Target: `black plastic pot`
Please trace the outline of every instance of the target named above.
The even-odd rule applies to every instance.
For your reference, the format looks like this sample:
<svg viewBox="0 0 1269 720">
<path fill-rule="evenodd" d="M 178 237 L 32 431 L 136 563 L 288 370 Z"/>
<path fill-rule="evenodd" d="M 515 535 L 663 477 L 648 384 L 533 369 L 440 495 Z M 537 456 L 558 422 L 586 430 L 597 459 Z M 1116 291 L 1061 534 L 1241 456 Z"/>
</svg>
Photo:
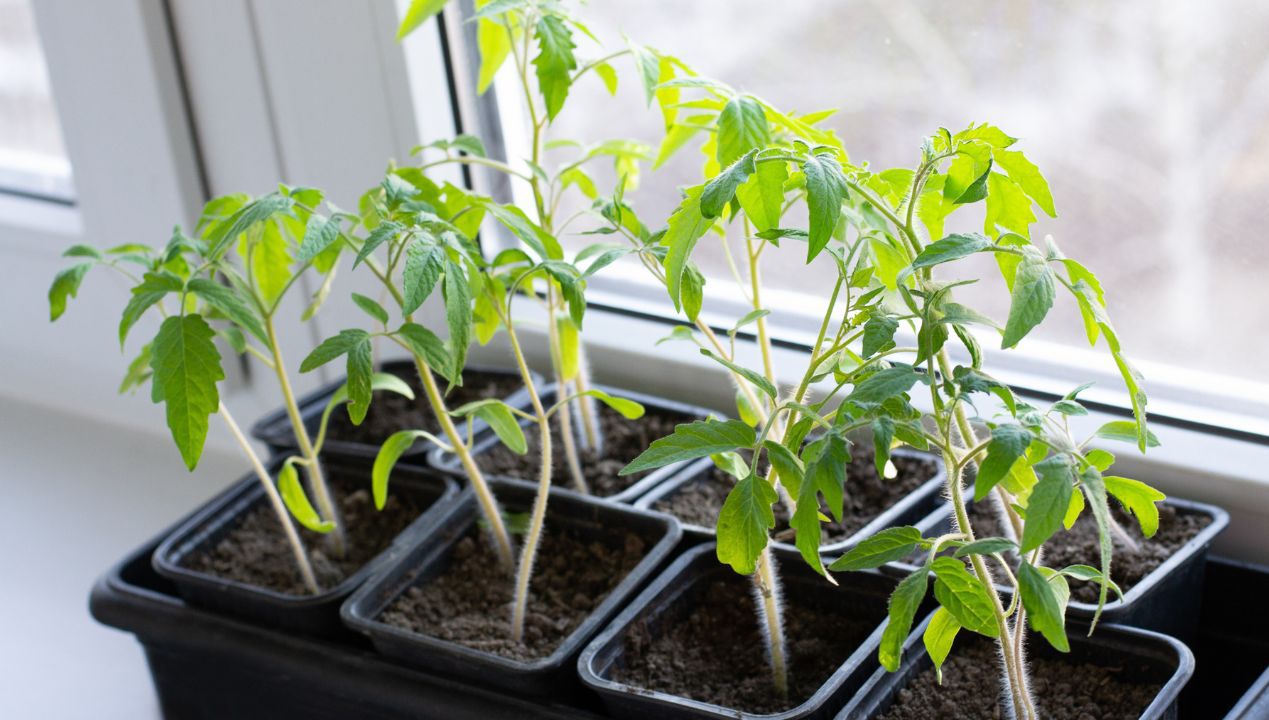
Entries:
<svg viewBox="0 0 1269 720">
<path fill-rule="evenodd" d="M 225 494 L 215 499 L 196 512 L 167 537 L 154 554 L 153 562 L 158 573 L 172 582 L 181 596 L 190 603 L 252 620 L 270 627 L 297 632 L 330 635 L 345 632 L 339 618 L 339 608 L 345 599 L 374 573 L 397 557 L 414 536 L 426 530 L 444 514 L 458 494 L 457 484 L 444 475 L 416 468 L 400 467 L 394 474 L 391 493 L 412 499 L 423 511 L 390 546 L 337 585 L 314 595 L 292 595 L 192 570 L 185 566 L 184 559 L 217 542 L 234 527 L 240 517 L 269 502 L 255 474 L 248 475 Z M 330 458 L 324 464 L 329 475 L 359 473 L 370 483 L 369 462 Z M 273 476 L 281 463 L 281 458 L 274 458 L 268 469 Z"/>
<path fill-rule="evenodd" d="M 370 651 L 364 639 L 351 633 L 342 641 L 289 634 L 189 606 L 177 596 L 175 587 L 153 571 L 151 556 L 167 530 L 129 555 L 96 582 L 88 605 L 97 621 L 135 635 L 145 652 L 162 713 L 167 718 L 259 720 L 298 717 L 314 720 L 347 720 L 430 717 L 451 720 L 488 720 L 496 718 L 535 720 L 598 720 L 603 716 L 583 705 L 567 706 L 553 700 L 528 700 L 488 689 L 481 684 L 466 684 L 405 668 Z M 599 708 L 593 699 L 589 708 Z"/>
<path fill-rule="evenodd" d="M 1122 600 L 1112 593 L 1105 606 L 1099 622 L 1114 623 L 1152 630 L 1189 640 L 1197 629 L 1207 555 L 1213 540 L 1229 523 L 1228 513 L 1219 507 L 1191 501 L 1170 498 L 1162 502 L 1182 512 L 1202 514 L 1211 518 L 1211 523 L 1181 547 L 1166 561 L 1125 592 Z M 951 531 L 951 507 L 945 504 L 916 525 L 926 537 L 933 537 Z M 1096 611 L 1096 604 L 1071 600 L 1068 606 L 1068 617 L 1091 619 Z M 912 569 L 900 563 L 899 568 Z"/>
<path fill-rule="evenodd" d="M 266 445 L 271 455 L 292 455 L 298 453 L 298 447 L 286 408 L 280 408 L 256 421 L 251 430 L 252 436 Z M 322 414 L 332 395 L 345 384 L 346 378 L 341 378 L 298 399 L 297 404 L 308 432 L 313 435 L 317 432 Z M 335 457 L 373 458 L 377 456 L 380 446 L 376 444 L 350 441 L 328 433 L 321 455 Z M 385 362 L 380 370 L 408 380 L 418 376 L 413 361 L 402 361 Z M 402 456 L 402 462 L 409 464 L 423 462 L 431 447 L 425 440 L 418 440 Z M 518 371 L 501 368 L 471 366 L 465 372 L 518 377 Z M 527 392 L 522 388 L 502 400 L 515 407 L 522 409 L 529 407 Z M 473 420 L 473 427 L 478 431 L 486 427 L 483 421 Z M 425 405 L 427 398 L 415 397 L 418 402 Z M 368 413 L 376 413 L 373 402 Z M 535 384 L 543 381 L 535 374 Z M 445 388 L 444 381 L 440 380 L 441 388 Z M 399 429 L 415 429 L 403 427 Z"/>
<path fill-rule="evenodd" d="M 820 546 L 821 554 L 827 557 L 835 557 L 879 531 L 891 527 L 913 524 L 926 517 L 939 505 L 946 478 L 945 469 L 937 456 L 903 449 L 894 449 L 891 454 L 896 457 L 920 458 L 936 463 L 937 470 L 929 479 L 898 502 L 877 515 L 874 519 L 847 538 Z M 695 462 L 678 475 L 657 485 L 634 503 L 636 507 L 651 510 L 656 503 L 715 469 L 713 461 L 707 458 Z M 695 543 L 716 541 L 715 528 L 683 523 L 685 538 Z M 796 547 L 787 543 L 775 543 L 773 547 L 796 552 Z"/>
<path fill-rule="evenodd" d="M 695 600 L 717 579 L 750 582 L 717 561 L 713 544 L 695 547 L 673 563 L 586 648 L 577 665 L 583 682 L 600 694 L 609 713 L 615 717 L 641 720 L 650 717 L 671 719 L 756 717 L 785 720 L 828 717 L 862 685 L 877 664 L 875 659 L 888 599 L 895 582 L 876 572 L 855 573 L 835 588 L 809 568 L 796 552 L 776 551 L 787 597 L 794 594 L 826 604 L 847 605 L 877 621 L 878 626 L 808 700 L 793 708 L 776 714 L 750 715 L 741 711 L 645 688 L 629 686 L 613 679 L 613 670 L 625 662 L 628 632 L 636 628 L 642 637 L 655 638 L 663 634 L 668 626 L 685 618 Z"/>
<path fill-rule="evenodd" d="M 594 388 L 618 397 L 630 399 L 642 404 L 645 408 L 683 414 L 695 421 L 719 414 L 707 408 L 694 406 L 668 399 L 604 385 L 595 385 Z M 690 467 L 689 461 L 681 461 L 652 471 L 618 494 L 603 497 L 607 501 L 630 504 L 662 482 L 671 481 Z M 457 472 L 461 469 L 458 457 L 439 448 L 434 448 L 429 457 L 429 463 L 433 466 Z M 477 456 L 501 443 L 495 434 L 483 428 L 477 428 L 477 438 L 473 446 L 473 454 Z M 558 387 L 552 385 L 542 393 L 542 402 L 549 407 L 558 398 Z M 529 428 L 535 421 L 525 420 L 521 423 L 528 433 L 537 431 Z M 534 478 L 509 478 L 503 475 L 503 479 L 528 481 Z"/>
<path fill-rule="evenodd" d="M 1198 630 L 1190 644 L 1196 656 L 1196 673 L 1180 698 L 1180 718 L 1224 718 L 1228 720 L 1249 720 L 1253 718 L 1269 718 L 1269 615 L 1264 610 L 1265 598 L 1269 596 L 1269 567 L 1209 557 L 1205 573 Z"/>
<path fill-rule="evenodd" d="M 526 663 L 389 625 L 377 619 L 407 589 L 436 577 L 446 569 L 454 545 L 469 534 L 479 515 L 474 493 L 469 489 L 425 535 L 420 535 L 401 557 L 349 599 L 342 609 L 344 621 L 350 627 L 367 635 L 380 654 L 429 671 L 520 694 L 559 697 L 571 696 L 579 688 L 574 665 L 584 646 L 645 582 L 676 545 L 682 532 L 677 522 L 669 516 L 632 509 L 558 489 L 552 489 L 547 518 L 547 532 L 564 527 L 597 540 L 617 537 L 616 528 L 642 536 L 649 552 L 589 615 L 550 655 Z M 537 488 L 529 483 L 494 479 L 489 483 L 503 508 L 517 513 L 530 507 Z"/>
<path fill-rule="evenodd" d="M 1047 656 L 1109 666 L 1130 666 L 1141 674 L 1141 681 L 1157 683 L 1162 686 L 1155 699 L 1140 716 L 1140 720 L 1171 720 L 1177 718 L 1178 700 L 1181 690 L 1195 670 L 1194 656 L 1185 645 L 1172 637 L 1149 631 L 1117 625 L 1099 623 L 1092 637 L 1087 636 L 1087 625 L 1068 622 L 1069 654 L 1058 653 L 1041 639 L 1033 638 L 1028 647 L 1032 656 Z M 921 672 L 933 666 L 920 638 L 931 619 L 927 617 L 906 640 L 901 664 L 898 671 L 891 673 L 879 667 L 853 700 L 840 711 L 835 720 L 863 720 L 876 717 L 891 707 L 900 691 Z M 987 641 L 974 636 L 974 640 Z"/>
</svg>

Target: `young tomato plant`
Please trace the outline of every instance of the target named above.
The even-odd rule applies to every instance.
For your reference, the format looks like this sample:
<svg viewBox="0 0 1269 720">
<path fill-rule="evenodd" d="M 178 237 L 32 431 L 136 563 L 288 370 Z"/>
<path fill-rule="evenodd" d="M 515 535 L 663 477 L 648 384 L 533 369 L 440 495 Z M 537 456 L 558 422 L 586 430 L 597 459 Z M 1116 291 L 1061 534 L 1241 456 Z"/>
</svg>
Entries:
<svg viewBox="0 0 1269 720">
<path fill-rule="evenodd" d="M 84 260 L 58 274 L 49 292 L 52 320 L 59 318 L 88 270 L 97 264 L 118 271 L 133 283 L 130 301 L 125 306 L 118 331 L 122 347 L 139 319 L 153 311 L 163 317 L 157 332 L 131 363 L 120 392 L 150 383 L 154 402 L 164 402 L 168 426 L 187 467 L 194 469 L 202 453 L 210 415 L 218 412 L 250 461 L 286 533 L 305 585 L 314 593 L 320 591 L 304 547 L 286 511 L 311 530 L 327 534 L 333 553 L 343 555 L 346 542 L 340 518 L 318 456 L 332 409 L 346 402 L 353 422 L 360 423 L 369 404 L 369 386 L 409 393 L 409 388 L 370 371 L 369 364 L 349 363 L 349 385 L 336 394 L 324 413 L 317 441 L 312 441 L 299 413 L 274 324 L 283 299 L 302 274 L 312 268 L 325 276 L 323 287 L 305 313 L 305 320 L 317 311 L 335 274 L 340 247 L 315 247 L 314 208 L 323 201 L 319 190 L 281 186 L 277 192 L 253 199 L 245 195 L 227 195 L 208 202 L 192 238 L 177 228 L 167 246 L 157 249 L 135 243 L 102 251 L 86 246 L 73 246 L 65 255 Z M 221 354 L 214 341 L 218 335 L 236 352 L 249 354 L 275 375 L 301 453 L 284 461 L 275 483 L 219 398 L 217 383 L 224 378 Z M 297 466 L 303 468 L 308 481 L 307 492 L 300 484 Z"/>
<path fill-rule="evenodd" d="M 662 148 L 677 149 L 684 137 L 706 129 L 706 183 L 684 190 L 684 199 L 662 232 L 623 232 L 704 338 L 701 351 L 726 367 L 737 378 L 741 420 L 697 422 L 653 443 L 625 472 L 741 449 L 749 459 L 716 459 L 737 478 L 718 519 L 718 557 L 738 571 L 755 577 L 775 688 L 782 695 L 787 687 L 778 580 L 768 550 L 774 503 L 784 494 L 803 559 L 828 578 L 818 554 L 822 506 L 840 518 L 852 432 L 870 430 L 879 474 L 897 442 L 942 453 L 959 530 L 950 537 L 925 539 L 913 528 L 892 529 L 866 541 L 831 566 L 835 571 L 875 567 L 921 548 L 931 550 L 929 563 L 897 588 L 881 653 L 883 663 L 892 670 L 932 573 L 942 610 L 932 636 L 945 645 L 932 651 L 940 664 L 957 627 L 969 627 L 999 640 L 1013 712 L 1033 718 L 1021 637 L 1027 621 L 1058 647 L 1066 649 L 1063 621 L 1067 577 L 1100 582 L 1106 599 L 1112 522 L 1105 498 L 1113 493 L 1142 518 L 1144 531 L 1153 532 L 1159 493 L 1135 481 L 1101 476 L 1113 458 L 1071 438 L 1064 417 L 1084 412 L 1074 393 L 1046 410 L 1030 407 L 982 370 L 982 351 L 970 325 L 998 330 L 1004 348 L 1011 348 L 1045 318 L 1061 284 L 1075 298 L 1092 344 L 1103 336 L 1130 391 L 1136 422 L 1110 424 L 1098 433 L 1107 437 L 1132 436 L 1143 450 L 1152 438 L 1145 429 L 1145 399 L 1140 376 L 1125 359 L 1105 310 L 1104 290 L 1088 268 L 1063 256 L 1051 239 L 1041 248 L 1028 239 L 1035 207 L 1054 215 L 1047 183 L 1005 133 L 979 124 L 955 135 L 945 130 L 925 142 L 919 167 L 874 173 L 850 163 L 837 137 L 814 128 L 825 115 L 793 116 L 720 83 L 688 75 L 664 81 L 657 88 L 701 88 L 707 96 L 690 104 L 703 113 L 672 121 Z M 772 367 L 758 263 L 766 247 L 795 239 L 807 243 L 807 262 L 832 262 L 837 272 L 808 362 L 793 392 L 782 394 Z M 689 259 L 698 242 L 714 230 L 731 258 L 730 234 L 744 241 L 745 277 L 730 263 L 754 307 L 737 325 L 756 324 L 762 369 L 746 368 L 699 319 L 703 280 Z M 954 288 L 974 281 L 936 281 L 933 268 L 977 253 L 992 253 L 1011 292 L 1011 311 L 1004 326 L 953 299 Z M 1043 568 L 1041 545 L 1065 523 L 1068 528 L 1087 504 L 1102 531 L 1102 568 Z M 962 485 L 965 468 L 981 463 L 975 493 L 996 506 L 1010 537 L 978 539 L 969 524 Z M 1025 555 L 1017 573 L 1002 570 L 1022 601 L 1004 608 L 985 561 L 1011 548 Z M 1010 421 L 990 424 L 991 439 L 976 438 L 969 397 L 988 392 L 1000 398 Z M 985 232 L 944 234 L 944 222 L 960 205 L 985 203 Z M 785 227 L 782 219 L 797 200 L 805 202 L 807 227 Z M 965 348 L 970 364 L 953 367 L 945 344 L 954 336 Z M 917 386 L 929 392 L 929 409 L 914 407 L 911 394 Z M 898 330 L 907 325 L 915 343 L 900 347 Z M 690 328 L 673 335 L 697 340 Z M 951 547 L 955 557 L 935 557 Z"/>
<path fill-rule="evenodd" d="M 418 167 L 391 169 L 382 184 L 363 196 L 356 221 L 366 230 L 363 238 L 350 233 L 344 237 L 397 304 L 405 324 L 390 331 L 387 311 L 375 304 L 367 310 L 381 325 L 376 332 L 397 342 L 413 354 L 445 438 L 414 430 L 398 432 L 384 443 L 374 468 L 375 498 L 381 498 L 396 460 L 411 443 L 421 437 L 456 453 L 473 485 L 500 559 L 509 570 L 515 566 L 515 598 L 511 621 L 511 637 L 521 639 L 536 554 L 544 527 L 554 464 L 553 432 L 560 438 L 571 487 L 588 493 L 578 448 L 601 452 L 603 441 L 594 401 L 601 401 L 632 421 L 644 413 L 641 405 L 591 388 L 580 337 L 586 279 L 613 260 L 602 255 L 583 272 L 575 264 L 603 251 L 589 247 L 569 263 L 558 238 L 566 225 L 556 220 L 565 193 L 597 194 L 585 166 L 600 159 L 611 159 L 624 177 L 635 172 L 647 149 L 632 142 L 612 141 L 589 147 L 557 140 L 551 147 L 577 150 L 577 155 L 549 170 L 546 155 L 548 126 L 563 108 L 573 84 L 593 73 L 609 84 L 617 79 L 609 60 L 635 52 L 629 49 L 586 64 L 577 59 L 575 38 L 591 34 L 556 2 L 477 2 L 482 54 L 481 90 L 505 61 L 513 63 L 533 133 L 529 155 L 516 165 L 488 157 L 482 141 L 469 135 L 416 148 L 423 160 Z M 516 563 L 512 562 L 514 545 L 497 502 L 472 457 L 472 432 L 460 436 L 449 416 L 483 418 L 511 450 L 523 454 L 528 447 L 519 420 L 536 424 L 540 454 L 538 489 Z M 504 330 L 531 404 L 531 413 L 488 399 L 450 410 L 430 375 L 433 370 L 458 385 L 471 338 L 486 344 L 498 330 Z M 519 295 L 542 303 L 558 401 L 548 408 L 534 382 L 512 312 L 512 300 Z M 534 203 L 527 211 L 429 178 L 430 169 L 456 164 L 486 167 L 526 186 Z M 412 317 L 438 285 L 442 288 L 449 339 L 442 341 Z M 486 218 L 491 218 L 518 240 L 518 245 L 486 259 L 473 239 Z M 348 330 L 326 341 L 304 364 L 305 371 L 338 356 L 355 343 L 369 342 L 372 332 Z M 442 8 L 443 2 L 415 2 L 405 16 L 399 34 L 402 38 Z"/>
</svg>

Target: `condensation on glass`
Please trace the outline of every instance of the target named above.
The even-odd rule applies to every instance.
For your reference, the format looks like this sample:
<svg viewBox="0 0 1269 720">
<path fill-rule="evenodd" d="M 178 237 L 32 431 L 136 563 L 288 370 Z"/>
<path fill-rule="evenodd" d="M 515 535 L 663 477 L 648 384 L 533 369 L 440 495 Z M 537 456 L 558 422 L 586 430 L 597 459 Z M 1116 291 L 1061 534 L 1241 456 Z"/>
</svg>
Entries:
<svg viewBox="0 0 1269 720">
<path fill-rule="evenodd" d="M 1210 2 L 968 0 L 956 3 L 879 0 L 768 3 L 757 0 L 642 0 L 638 2 L 591 2 L 584 11 L 602 40 L 619 43 L 620 34 L 678 55 L 698 70 L 794 111 L 841 108 L 825 125 L 836 129 L 857 162 L 879 168 L 915 165 L 921 139 L 943 125 L 955 129 L 987 119 L 1014 135 L 1049 178 L 1060 217 L 1033 225 L 1034 238 L 1051 233 L 1067 254 L 1083 260 L 1102 277 L 1120 334 L 1135 358 L 1250 378 L 1260 375 L 1259 359 L 1269 353 L 1269 284 L 1247 281 L 1269 277 L 1269 243 L 1262 240 L 1269 214 L 1269 4 L 1256 0 L 1214 0 Z M 656 144 L 661 132 L 656 107 L 641 114 L 642 94 L 628 64 L 618 61 L 624 79 L 617 102 L 607 96 L 598 79 L 579 90 L 552 128 L 556 135 L 580 139 L 621 136 Z M 644 182 L 631 199 L 650 226 L 662 224 L 678 201 L 677 186 L 700 183 L 701 157 L 686 150 Z M 795 291 L 815 286 L 799 259 L 805 248 L 788 242 L 765 279 L 768 284 Z M 1064 298 L 1039 333 L 1041 338 L 1085 346 L 1076 309 Z M 720 283 L 730 277 L 719 242 L 707 238 L 694 258 Z M 1003 321 L 1009 300 L 1002 282 L 970 288 L 975 306 L 988 306 Z M 982 229 L 982 217 L 963 210 L 948 231 Z M 572 239 L 576 248 L 595 239 L 585 236 Z"/>
<path fill-rule="evenodd" d="M 0 0 L 0 193 L 11 193 L 66 202 L 73 199 L 72 172 L 64 145 L 44 57 L 33 16 L 30 0 Z"/>
</svg>

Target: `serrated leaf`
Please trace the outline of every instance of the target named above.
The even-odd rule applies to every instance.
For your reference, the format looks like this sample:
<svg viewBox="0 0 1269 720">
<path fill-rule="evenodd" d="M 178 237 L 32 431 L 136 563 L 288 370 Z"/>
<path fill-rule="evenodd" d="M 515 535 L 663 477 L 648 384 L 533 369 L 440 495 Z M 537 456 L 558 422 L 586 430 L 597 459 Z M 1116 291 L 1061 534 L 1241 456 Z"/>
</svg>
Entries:
<svg viewBox="0 0 1269 720">
<path fill-rule="evenodd" d="M 979 501 L 984 499 L 995 485 L 1004 479 L 1016 462 L 1023 457 L 1033 438 L 1031 432 L 1017 424 L 1003 424 L 992 429 L 992 437 L 988 444 L 986 456 L 979 467 L 975 481 L 974 500 Z"/>
<path fill-rule="evenodd" d="M 169 273 L 146 273 L 141 284 L 131 289 L 131 297 L 123 311 L 118 332 L 121 348 L 130 330 L 148 309 L 159 302 L 169 293 L 179 292 L 184 288 L 181 279 Z"/>
<path fill-rule="evenodd" d="M 454 364 L 449 350 L 441 339 L 428 329 L 416 323 L 406 323 L 396 332 L 409 347 L 411 351 L 416 357 L 421 358 L 429 368 L 445 377 L 448 381 L 453 382 L 454 378 L 450 377 Z"/>
<path fill-rule="evenodd" d="M 842 202 L 847 195 L 847 184 L 838 159 L 831 154 L 812 154 L 807 157 L 802 166 L 806 187 L 807 203 L 809 215 L 808 262 L 814 259 L 828 244 L 840 218 Z"/>
<path fill-rule="evenodd" d="M 721 215 L 726 206 L 734 199 L 738 187 L 749 179 L 756 172 L 755 157 L 758 150 L 752 149 L 744 154 L 729 165 L 717 176 L 706 184 L 700 198 L 700 209 L 704 218 L 715 218 Z"/>
<path fill-rule="evenodd" d="M 403 302 L 402 315 L 411 315 L 423 304 L 433 291 L 444 269 L 448 258 L 444 247 L 422 238 L 417 238 L 407 247 L 402 279 Z"/>
<path fill-rule="evenodd" d="M 767 452 L 767 457 L 774 480 L 784 486 L 791 496 L 797 497 L 806 472 L 801 460 L 788 448 L 772 440 L 765 440 L 763 445 Z M 738 393 L 738 400 L 744 396 Z M 758 425 L 757 421 L 749 424 Z"/>
<path fill-rule="evenodd" d="M 1056 217 L 1053 199 L 1048 184 L 1037 167 L 1020 152 L 995 148 L 992 152 L 996 163 L 1006 171 L 1015 184 L 1041 208 L 1049 217 Z"/>
<path fill-rule="evenodd" d="M 302 361 L 300 369 L 301 373 L 309 372 L 347 353 L 357 345 L 363 342 L 368 342 L 369 336 L 364 330 L 356 329 L 347 329 L 325 340 Z"/>
<path fill-rule="evenodd" d="M 1006 349 L 1014 346 L 1045 318 L 1055 299 L 1055 280 L 1051 268 L 1043 258 L 1037 255 L 1028 254 L 1019 265 L 1015 273 L 1011 297 L 1010 311 L 1003 334 L 1001 348 Z"/>
<path fill-rule="evenodd" d="M 93 262 L 84 262 L 72 266 L 61 271 L 55 276 L 48 292 L 48 296 L 50 311 L 50 321 L 55 321 L 64 313 L 68 299 L 76 296 L 83 279 L 87 272 L 93 267 Z"/>
<path fill-rule="evenodd" d="M 785 196 L 784 186 L 789 177 L 787 163 L 782 160 L 777 161 L 756 162 L 756 173 L 736 190 L 736 198 L 747 216 L 760 233 L 777 229 L 781 220 Z"/>
<path fill-rule="evenodd" d="M 686 267 L 682 279 L 681 296 L 683 312 L 688 319 L 695 322 L 699 316 L 702 308 L 704 299 L 703 290 L 706 281 L 704 276 L 693 262 L 689 262 Z"/>
<path fill-rule="evenodd" d="M 962 561 L 949 557 L 939 557 L 930 565 L 937 577 L 934 592 L 939 602 L 963 627 L 991 638 L 999 637 L 999 629 L 995 620 L 993 605 L 987 590 L 980 581 L 969 573 Z"/>
<path fill-rule="evenodd" d="M 1061 528 L 1070 504 L 1070 496 L 1073 491 L 1073 473 L 1069 460 L 1064 456 L 1056 455 L 1033 465 L 1039 478 L 1027 501 L 1025 522 L 1020 547 L 1023 552 L 1029 552 L 1040 546 Z"/>
<path fill-rule="evenodd" d="M 187 467 L 192 471 L 201 456 L 208 429 L 208 417 L 219 410 L 220 399 L 216 383 L 224 378 L 220 355 L 212 339 L 215 333 L 200 315 L 170 316 L 164 320 L 151 346 L 152 402 L 164 403 L 168 427 Z"/>
<path fill-rule="evenodd" d="M 877 405 L 895 396 L 908 392 L 921 377 L 912 368 L 897 366 L 882 370 L 873 374 L 856 384 L 854 388 L 848 397 L 847 401 L 864 405 Z"/>
<path fill-rule="evenodd" d="M 320 533 L 327 533 L 333 530 L 335 526 L 332 521 L 322 519 L 310 502 L 299 480 L 297 472 L 293 464 L 288 462 L 284 464 L 278 472 L 277 483 L 279 493 L 287 509 L 298 522 L 309 530 Z"/>
<path fill-rule="evenodd" d="M 682 309 L 682 293 L 683 279 L 692 252 L 697 242 L 713 224 L 714 220 L 703 217 L 700 204 L 703 186 L 696 186 L 685 189 L 685 198 L 667 221 L 667 230 L 661 241 L 661 245 L 669 248 L 664 261 L 667 289 L 676 310 Z"/>
<path fill-rule="evenodd" d="M 1159 527 L 1159 514 L 1156 503 L 1166 499 L 1165 494 L 1137 480 L 1115 476 L 1103 476 L 1106 491 L 1117 499 L 1137 518 L 1144 536 L 1148 538 L 1154 536 Z"/>
<path fill-rule="evenodd" d="M 471 342 L 472 322 L 472 302 L 471 291 L 466 274 L 461 267 L 451 262 L 447 266 L 444 276 L 443 289 L 446 313 L 446 320 L 449 332 L 449 343 L 452 365 L 447 379 L 454 383 L 458 382 L 466 362 L 467 353 Z"/>
<path fill-rule="evenodd" d="M 768 543 L 768 531 L 776 524 L 772 507 L 778 497 L 774 488 L 764 480 L 751 474 L 733 486 L 720 511 L 716 530 L 717 536 L 716 553 L 719 561 L 730 566 L 738 573 L 747 575 L 755 572 L 756 560 Z"/>
<path fill-rule="evenodd" d="M 865 359 L 894 346 L 894 336 L 900 324 L 896 317 L 874 311 L 865 323 L 862 341 L 861 353 Z"/>
<path fill-rule="evenodd" d="M 991 249 L 994 244 L 985 236 L 978 233 L 960 233 L 950 235 L 927 245 L 911 264 L 911 270 L 917 270 L 960 259 L 976 253 Z"/>
<path fill-rule="evenodd" d="M 438 14 L 445 5 L 448 0 L 411 0 L 410 4 L 403 17 L 398 29 L 396 37 L 398 41 L 402 40 L 429 19 Z"/>
<path fill-rule="evenodd" d="M 742 95 L 730 99 L 718 115 L 716 159 L 721 167 L 728 167 L 750 151 L 765 147 L 771 140 L 770 129 L 762 105 L 752 97 Z"/>
<path fill-rule="evenodd" d="M 546 14 L 539 19 L 536 27 L 535 36 L 538 43 L 539 53 L 532 61 L 549 120 L 553 120 L 562 108 L 571 86 L 570 73 L 578 67 L 573 51 L 575 47 L 571 31 L 562 19 L 554 15 Z"/>
<path fill-rule="evenodd" d="M 1045 577 L 1036 568 L 1024 561 L 1018 568 L 1017 576 L 1022 602 L 1027 612 L 1031 627 L 1045 637 L 1053 647 L 1062 652 L 1069 652 L 1069 643 L 1066 635 L 1063 612 L 1053 588 Z"/>
<path fill-rule="evenodd" d="M 222 313 L 237 325 L 251 334 L 267 346 L 269 342 L 265 329 L 257 311 L 250 306 L 232 289 L 212 280 L 201 278 L 196 278 L 189 281 L 187 286 L 188 290 Z"/>
<path fill-rule="evenodd" d="M 902 655 L 903 644 L 909 633 L 917 610 L 925 596 L 928 586 L 929 567 L 922 567 L 906 577 L 897 585 L 888 602 L 888 617 L 881 641 L 878 655 L 880 664 L 892 673 L 898 669 Z"/>
<path fill-rule="evenodd" d="M 338 218 L 327 218 L 313 213 L 309 218 L 306 224 L 305 231 L 297 255 L 297 260 L 303 264 L 312 261 L 334 244 L 340 240 L 340 222 Z"/>
<path fill-rule="evenodd" d="M 908 556 L 923 540 L 921 533 L 917 528 L 910 526 L 885 529 L 865 539 L 849 550 L 828 567 L 834 571 L 854 571 L 879 567 L 888 562 L 900 560 Z"/>
<path fill-rule="evenodd" d="M 739 420 L 727 420 L 707 419 L 675 426 L 673 434 L 653 441 L 648 448 L 620 471 L 620 475 L 627 475 L 637 472 L 653 469 L 684 460 L 706 457 L 713 454 L 739 448 L 752 448 L 756 441 L 756 434 L 753 428 Z"/>
</svg>

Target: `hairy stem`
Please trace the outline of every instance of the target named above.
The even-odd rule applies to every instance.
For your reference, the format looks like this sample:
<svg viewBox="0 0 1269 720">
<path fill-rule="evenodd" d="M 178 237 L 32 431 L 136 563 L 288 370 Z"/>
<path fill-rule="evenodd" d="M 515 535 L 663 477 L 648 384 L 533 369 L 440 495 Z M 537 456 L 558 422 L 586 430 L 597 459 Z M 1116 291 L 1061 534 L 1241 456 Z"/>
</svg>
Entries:
<svg viewBox="0 0 1269 720">
<path fill-rule="evenodd" d="M 335 525 L 329 536 L 334 555 L 343 558 L 346 552 L 346 538 L 342 518 L 336 508 L 320 462 L 298 408 L 282 356 L 272 316 L 266 314 L 265 322 L 274 369 L 284 398 L 285 405 L 300 452 L 306 462 L 305 466 L 310 488 L 322 516 Z"/>
<path fill-rule="evenodd" d="M 267 497 L 286 535 L 302 579 L 308 591 L 316 596 L 320 591 L 306 551 L 284 503 L 274 483 L 257 454 L 226 407 L 221 403 L 218 410 L 231 433 L 250 462 L 254 471 L 264 488 Z"/>
<path fill-rule="evenodd" d="M 577 350 L 578 356 L 578 374 L 574 381 L 576 386 L 578 397 L 576 402 L 579 409 L 584 447 L 597 454 L 602 454 L 603 450 L 604 440 L 595 399 L 584 394 L 590 390 L 590 369 L 583 342 L 579 341 Z"/>
<path fill-rule="evenodd" d="M 759 556 L 754 577 L 755 587 L 762 609 L 763 631 L 767 642 L 773 682 L 780 700 L 788 700 L 788 679 L 786 650 L 783 633 L 782 612 L 782 591 L 769 544 Z"/>
</svg>

